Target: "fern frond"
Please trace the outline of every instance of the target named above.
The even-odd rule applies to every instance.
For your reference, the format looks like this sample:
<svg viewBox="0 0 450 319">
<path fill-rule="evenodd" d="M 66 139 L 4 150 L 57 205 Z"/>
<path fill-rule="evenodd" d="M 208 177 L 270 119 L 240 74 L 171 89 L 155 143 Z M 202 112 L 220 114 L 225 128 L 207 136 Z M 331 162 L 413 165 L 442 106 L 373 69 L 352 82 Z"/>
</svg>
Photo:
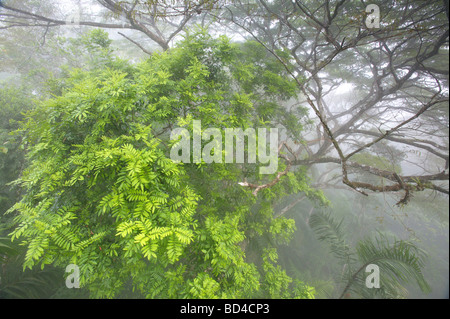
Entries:
<svg viewBox="0 0 450 319">
<path fill-rule="evenodd" d="M 356 261 L 356 257 L 354 253 L 349 245 L 345 239 L 345 234 L 343 228 L 343 220 L 338 221 L 333 218 L 330 213 L 319 212 L 312 214 L 309 220 L 309 224 L 311 228 L 315 231 L 318 236 L 319 240 L 327 242 L 333 255 L 347 264 L 350 264 Z"/>
<path fill-rule="evenodd" d="M 397 240 L 390 240 L 385 236 L 381 235 L 373 240 L 366 240 L 359 242 L 356 249 L 359 259 L 364 265 L 375 264 L 380 268 L 380 285 L 387 295 L 394 296 L 406 297 L 407 291 L 402 285 L 409 283 L 416 283 L 423 292 L 430 292 L 430 287 L 423 275 L 422 270 L 427 255 L 412 242 Z"/>
</svg>

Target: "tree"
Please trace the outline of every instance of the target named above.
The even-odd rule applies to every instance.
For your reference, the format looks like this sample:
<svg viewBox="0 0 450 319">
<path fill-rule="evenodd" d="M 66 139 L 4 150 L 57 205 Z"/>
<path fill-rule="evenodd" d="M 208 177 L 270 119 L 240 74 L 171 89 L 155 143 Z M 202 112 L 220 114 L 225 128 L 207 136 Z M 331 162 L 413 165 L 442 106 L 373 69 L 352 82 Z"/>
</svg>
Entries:
<svg viewBox="0 0 450 319">
<path fill-rule="evenodd" d="M 316 135 L 309 132 L 302 136 L 303 144 L 296 146 L 294 150 L 299 157 L 291 164 L 314 165 L 326 163 L 339 164 L 341 179 L 336 183 L 326 179 L 317 184 L 324 186 L 334 184 L 339 187 L 343 184 L 351 189 L 367 196 L 367 191 L 378 192 L 403 192 L 398 205 L 406 204 L 412 192 L 427 189 L 448 194 L 448 142 L 448 43 L 448 15 L 443 1 L 436 1 L 424 3 L 419 1 L 384 1 L 378 4 L 382 15 L 380 28 L 368 28 L 366 22 L 365 4 L 361 1 L 257 1 L 235 1 L 224 10 L 216 13 L 216 17 L 230 22 L 247 32 L 277 58 L 296 81 L 304 99 L 303 103 L 309 107 L 317 123 Z M 412 175 L 400 175 L 391 169 L 381 169 L 360 163 L 354 155 L 384 156 L 388 153 L 400 152 L 403 156 L 412 151 L 427 153 L 413 160 L 419 169 Z M 344 83 L 351 84 L 351 95 L 342 106 L 335 105 L 339 98 L 335 90 Z M 367 183 L 358 180 L 359 173 L 368 173 L 378 178 L 376 182 Z M 377 145 L 383 142 L 385 154 L 381 154 Z"/>
<path fill-rule="evenodd" d="M 167 50 L 172 39 L 185 29 L 188 23 L 193 20 L 204 11 L 208 10 L 216 5 L 217 0 L 197 0 L 181 1 L 165 0 L 161 1 L 145 0 L 120 1 L 108 0 L 90 1 L 90 6 L 100 5 L 106 15 L 106 22 L 95 22 L 95 14 L 87 12 L 82 12 L 83 6 L 79 3 L 78 11 L 68 15 L 43 12 L 38 7 L 36 11 L 28 3 L 11 5 L 2 0 L 0 6 L 5 10 L 0 13 L 0 23 L 3 24 L 2 29 L 18 27 L 42 27 L 46 29 L 66 25 L 77 25 L 111 29 L 134 30 L 144 34 L 161 48 Z M 121 32 L 121 35 L 139 47 L 146 53 L 150 53 L 136 41 Z"/>
<path fill-rule="evenodd" d="M 75 292 L 66 288 L 62 280 L 64 271 L 51 266 L 42 269 L 22 270 L 27 250 L 16 244 L 12 244 L 10 238 L 6 237 L 15 227 L 12 214 L 4 214 L 8 209 L 21 199 L 22 193 L 20 189 L 14 181 L 20 177 L 26 165 L 27 144 L 21 141 L 21 134 L 14 134 L 24 118 L 24 114 L 34 108 L 37 99 L 53 94 L 60 94 L 65 85 L 68 75 L 64 72 L 49 75 L 50 70 L 34 69 L 28 65 L 30 61 L 24 62 L 10 61 L 11 75 L 7 84 L 2 83 L 0 94 L 1 105 L 0 110 L 0 242 L 0 261 L 2 270 L 0 274 L 0 298 L 23 298 L 80 297 L 85 292 L 79 291 Z M 112 50 L 109 46 L 111 42 L 103 30 L 95 30 L 85 34 L 79 39 L 58 39 L 57 44 L 63 44 L 67 51 L 61 53 L 53 48 L 54 67 L 59 59 L 68 63 L 59 67 L 65 70 L 81 67 L 93 73 L 105 67 L 126 68 L 127 64 L 123 61 L 112 56 Z M 18 64 L 22 65 L 25 74 L 16 73 L 12 70 Z M 43 79 L 48 78 L 44 84 L 39 82 Z M 48 39 L 52 47 L 54 39 Z M 35 82 L 36 77 L 42 79 Z"/>
<path fill-rule="evenodd" d="M 193 1 L 179 2 L 151 1 L 97 1 L 109 14 L 110 22 L 101 23 L 81 20 L 80 25 L 107 28 L 137 30 L 155 42 L 164 50 L 168 50 L 170 41 L 200 14 L 209 23 L 219 22 L 220 26 L 236 26 L 234 33 L 244 32 L 258 41 L 283 64 L 296 82 L 304 99 L 302 103 L 309 108 L 316 121 L 316 134 L 304 134 L 301 139 L 305 146 L 292 145 L 300 140 L 286 141 L 298 155 L 291 166 L 333 163 L 342 173 L 338 188 L 343 185 L 364 195 L 368 192 L 403 192 L 398 205 L 406 204 L 414 191 L 431 190 L 448 194 L 448 142 L 448 65 L 445 61 L 448 54 L 448 8 L 445 1 L 436 0 L 432 2 L 412 1 L 384 1 L 378 4 L 382 16 L 380 28 L 373 28 L 368 22 L 365 1 L 329 0 L 319 3 L 312 1 L 251 1 Z M 418 166 L 417 172 L 402 176 L 392 171 L 359 164 L 353 156 L 367 150 L 370 155 L 381 156 L 376 147 L 382 140 L 390 152 L 415 152 L 414 164 Z M 39 26 L 48 28 L 67 24 L 63 17 L 52 17 L 55 13 L 38 14 L 26 6 L 21 9 L 2 3 L 4 28 Z M 332 104 L 337 99 L 335 90 L 343 84 L 351 84 L 353 101 L 339 107 Z M 366 183 L 359 181 L 357 175 L 365 171 L 379 178 L 377 183 Z M 165 35 L 158 21 L 170 26 L 172 31 Z M 122 34 L 147 53 L 151 53 L 138 42 Z M 321 185 L 329 185 L 331 181 L 321 181 Z M 119 23 L 119 16 L 127 21 Z M 83 17 L 90 18 L 86 12 Z"/>
<path fill-rule="evenodd" d="M 21 73 L 44 61 L 55 61 L 51 73 L 33 73 L 50 80 L 44 94 L 38 81 L 32 82 L 44 102 L 30 116 L 25 130 L 30 151 L 30 166 L 22 181 L 29 195 L 16 208 L 21 212 L 17 220 L 25 223 L 14 234 L 29 241 L 27 267 L 39 262 L 32 259 L 33 249 L 40 262 L 67 264 L 78 243 L 83 251 L 84 276 L 89 273 L 87 251 L 98 260 L 110 262 L 146 254 L 147 262 L 132 264 L 133 272 L 115 273 L 120 263 L 102 278 L 93 278 L 92 296 L 117 296 L 118 287 L 132 285 L 149 296 L 282 296 L 310 296 L 304 275 L 290 276 L 279 267 L 286 257 L 277 253 L 295 227 L 288 213 L 307 197 L 324 204 L 323 194 L 312 189 L 340 189 L 353 192 L 339 198 L 345 201 L 355 198 L 362 210 L 380 200 L 390 204 L 392 197 L 400 210 L 416 211 L 422 198 L 443 200 L 426 206 L 435 208 L 448 202 L 448 7 L 447 1 L 383 1 L 378 4 L 381 16 L 379 29 L 370 24 L 366 2 L 348 0 L 306 1 L 158 1 L 79 1 L 78 10 L 61 13 L 61 6 L 43 5 L 30 1 L 0 2 L 0 27 L 4 36 L 2 61 Z M 178 126 L 193 130 L 195 119 L 201 119 L 203 129 L 222 127 L 240 128 L 277 126 L 283 129 L 279 145 L 280 167 L 274 175 L 258 176 L 258 165 L 196 164 L 174 165 L 179 171 L 168 177 L 164 168 L 171 146 L 169 132 Z M 176 223 L 177 229 L 151 235 L 160 244 L 151 248 L 143 225 L 131 224 L 130 232 L 116 238 L 113 234 L 123 222 L 118 212 L 151 209 L 141 206 L 153 186 L 163 198 L 154 210 L 166 216 L 157 220 L 157 227 L 164 229 L 175 223 L 170 217 L 182 208 L 169 199 L 177 198 L 192 211 Z M 120 31 L 120 35 L 152 58 L 148 62 L 135 66 L 112 56 L 109 40 L 101 30 L 69 40 L 54 41 L 57 32 L 81 30 L 93 26 Z M 215 34 L 229 32 L 247 40 L 239 45 L 211 39 L 201 32 L 174 47 L 175 43 L 193 22 L 212 26 Z M 34 41 L 42 54 L 20 68 L 25 50 L 14 45 L 15 32 Z M 143 243 L 134 242 L 127 255 L 101 259 L 105 245 L 120 242 L 112 251 L 120 250 L 139 235 Z M 131 158 L 144 153 L 153 149 L 160 163 L 143 158 L 132 165 Z M 253 284 L 245 287 L 233 284 L 231 278 L 242 278 L 244 271 Z M 126 167 L 138 170 L 132 183 L 126 177 Z M 156 180 L 147 178 L 150 172 L 140 169 L 151 164 Z M 44 54 L 52 44 L 65 52 Z M 159 264 L 152 272 L 141 271 L 149 264 Z M 155 53 L 151 43 L 156 43 L 166 54 Z M 69 67 L 60 72 L 60 61 L 67 61 Z M 89 229 L 78 218 L 82 211 L 86 219 Z M 56 28 L 66 24 L 78 24 L 77 28 Z M 153 262 L 152 252 L 165 263 Z M 32 224 L 29 209 L 38 216 Z M 176 283 L 189 289 L 175 290 Z M 184 230 L 186 243 L 179 241 Z M 68 73 L 72 66 L 83 68 Z M 165 255 L 170 245 L 172 257 Z M 28 232 L 25 219 L 32 225 Z M 313 210 L 306 212 L 307 222 Z M 49 92 L 56 96 L 47 101 Z M 163 281 L 174 283 L 169 288 Z M 100 14 L 102 22 L 93 18 Z M 444 218 L 443 228 L 449 230 Z"/>
<path fill-rule="evenodd" d="M 29 146 L 28 159 L 30 164 L 19 179 L 26 195 L 10 211 L 19 211 L 16 221 L 19 225 L 12 233 L 13 240 L 21 239 L 27 248 L 24 267 L 77 264 L 80 268 L 80 284 L 89 289 L 92 297 L 114 297 L 130 280 L 133 287 L 145 297 L 190 298 L 208 298 L 217 297 L 244 298 L 253 296 L 280 297 L 312 296 L 312 289 L 301 282 L 294 283 L 277 264 L 276 243 L 287 241 L 294 230 L 293 220 L 272 214 L 273 205 L 284 195 L 301 192 L 320 202 L 324 202 L 323 196 L 309 186 L 303 170 L 288 173 L 277 181 L 278 174 L 286 168 L 287 162 L 281 162 L 278 172 L 266 177 L 259 176 L 258 164 L 201 163 L 197 164 L 174 163 L 169 157 L 171 143 L 168 132 L 178 125 L 192 128 L 194 118 L 201 118 L 203 128 L 220 127 L 242 128 L 285 124 L 286 132 L 298 133 L 299 126 L 289 126 L 289 117 L 280 103 L 296 96 L 295 86 L 286 77 L 282 66 L 255 43 L 232 45 L 226 37 L 212 39 L 205 30 L 188 35 L 180 45 L 169 52 L 154 55 L 147 61 L 130 69 L 111 68 L 100 72 L 82 72 L 77 69 L 67 81 L 61 95 L 44 101 L 29 113 L 22 133 Z M 277 180 L 273 187 L 261 189 L 257 197 L 236 182 L 245 177 L 252 183 Z M 269 238 L 267 245 L 250 251 L 251 242 L 260 238 Z M 261 67 L 262 77 L 256 77 L 251 71 L 257 66 Z"/>
</svg>

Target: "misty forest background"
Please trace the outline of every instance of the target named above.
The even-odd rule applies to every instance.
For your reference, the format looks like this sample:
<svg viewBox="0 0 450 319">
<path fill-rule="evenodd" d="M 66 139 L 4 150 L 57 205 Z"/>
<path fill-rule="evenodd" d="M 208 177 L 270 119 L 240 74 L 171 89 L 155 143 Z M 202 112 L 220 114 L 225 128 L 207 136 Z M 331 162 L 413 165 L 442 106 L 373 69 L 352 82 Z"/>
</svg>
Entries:
<svg viewBox="0 0 450 319">
<path fill-rule="evenodd" d="M 0 0 L 0 298 L 448 298 L 449 272 L 449 195 L 448 1 L 264 0 L 233 1 L 213 0 L 176 1 L 130 0 L 68 0 L 64 1 Z M 279 170 L 273 175 L 259 175 L 260 163 L 229 164 L 225 163 L 177 164 L 170 160 L 170 131 L 180 126 L 192 130 L 192 120 L 202 120 L 202 128 L 279 128 Z M 66 288 L 66 266 L 73 263 L 80 267 L 80 289 Z M 371 263 L 380 267 L 380 288 L 366 288 L 366 268 Z M 380 8 L 380 24 L 376 28 L 365 9 L 372 2 Z"/>
</svg>

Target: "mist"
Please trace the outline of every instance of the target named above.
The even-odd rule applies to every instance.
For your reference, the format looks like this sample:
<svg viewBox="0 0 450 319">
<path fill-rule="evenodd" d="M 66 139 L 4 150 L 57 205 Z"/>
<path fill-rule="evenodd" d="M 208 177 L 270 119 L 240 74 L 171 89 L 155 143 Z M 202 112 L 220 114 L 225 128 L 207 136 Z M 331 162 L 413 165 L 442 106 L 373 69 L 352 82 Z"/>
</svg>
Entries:
<svg viewBox="0 0 450 319">
<path fill-rule="evenodd" d="M 322 1 L 254 0 L 244 1 L 122 1 L 104 0 L 60 1 L 0 0 L 0 299 L 93 299 L 246 300 L 268 300 L 244 311 L 265 314 L 273 300 L 316 299 L 449 299 L 449 123 L 448 76 L 449 38 L 448 1 L 379 1 L 368 9 L 365 1 Z M 212 316 L 237 309 L 204 301 L 206 305 L 181 303 L 171 309 L 178 314 L 205 314 Z M 174 150 L 173 132 L 195 132 L 183 136 L 183 155 Z M 238 136 L 225 139 L 227 132 L 259 132 Z"/>
</svg>

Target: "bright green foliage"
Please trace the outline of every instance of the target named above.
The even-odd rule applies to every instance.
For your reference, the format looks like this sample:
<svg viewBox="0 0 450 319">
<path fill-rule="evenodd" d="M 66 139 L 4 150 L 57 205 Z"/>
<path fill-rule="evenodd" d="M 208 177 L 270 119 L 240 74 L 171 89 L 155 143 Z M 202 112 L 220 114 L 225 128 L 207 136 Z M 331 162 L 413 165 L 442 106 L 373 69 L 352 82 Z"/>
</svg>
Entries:
<svg viewBox="0 0 450 319">
<path fill-rule="evenodd" d="M 309 197 L 324 202 L 322 195 L 309 187 L 303 169 L 290 173 L 274 186 L 261 191 L 256 199 L 249 189 L 238 185 L 244 178 L 256 183 L 264 183 L 277 176 L 259 176 L 258 164 L 176 164 L 167 156 L 170 152 L 169 130 L 179 125 L 192 127 L 192 119 L 201 119 L 203 128 L 254 128 L 284 125 L 288 134 L 295 136 L 301 129 L 301 125 L 294 126 L 281 105 L 296 95 L 295 85 L 285 78 L 284 68 L 254 43 L 234 45 L 226 38 L 213 39 L 204 31 L 186 35 L 185 40 L 168 52 L 153 55 L 149 60 L 132 68 L 116 64 L 102 71 L 84 72 L 76 69 L 66 81 L 62 94 L 39 104 L 28 116 L 23 131 L 30 150 L 28 155 L 29 165 L 20 180 L 25 192 L 23 199 L 10 210 L 19 212 L 16 218 L 18 226 L 12 233 L 12 238 L 22 240 L 27 249 L 24 266 L 30 268 L 50 264 L 64 267 L 71 263 L 80 266 L 81 286 L 89 289 L 92 297 L 115 297 L 130 281 L 134 291 L 147 298 L 202 298 L 293 297 L 312 298 L 315 290 L 302 282 L 293 282 L 277 264 L 276 244 L 288 242 L 295 229 L 293 220 L 273 216 L 273 206 L 280 197 L 304 191 Z M 101 47 L 109 43 L 98 34 L 95 43 Z M 303 121 L 304 112 L 299 109 L 297 123 Z M 279 172 L 285 168 L 285 163 L 280 159 Z M 258 242 L 266 242 L 263 246 L 254 245 Z"/>
<path fill-rule="evenodd" d="M 62 95 L 63 90 L 72 86 L 74 81 L 78 80 L 85 75 L 85 71 L 89 71 L 90 77 L 94 78 L 103 73 L 106 68 L 110 69 L 119 70 L 126 73 L 132 70 L 128 62 L 114 55 L 114 50 L 111 46 L 112 40 L 108 38 L 108 33 L 100 29 L 95 29 L 91 31 L 83 33 L 79 37 L 73 38 L 58 38 L 48 45 L 53 49 L 51 54 L 58 66 L 56 71 L 50 72 L 47 67 L 34 70 L 30 73 L 31 77 L 36 77 L 40 78 L 44 76 L 48 80 L 41 83 L 41 81 L 36 89 L 40 89 L 42 95 Z"/>
</svg>

